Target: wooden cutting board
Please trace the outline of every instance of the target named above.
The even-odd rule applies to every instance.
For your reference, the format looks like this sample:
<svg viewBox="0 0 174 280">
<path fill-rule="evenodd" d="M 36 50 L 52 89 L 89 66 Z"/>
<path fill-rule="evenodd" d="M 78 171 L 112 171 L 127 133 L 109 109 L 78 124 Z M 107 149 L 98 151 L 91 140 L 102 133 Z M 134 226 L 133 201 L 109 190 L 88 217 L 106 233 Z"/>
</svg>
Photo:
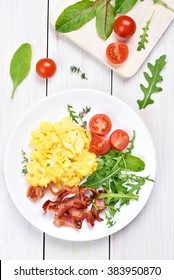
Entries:
<svg viewBox="0 0 174 280">
<path fill-rule="evenodd" d="M 132 37 L 127 40 L 127 42 L 129 49 L 129 57 L 123 64 L 119 65 L 114 65 L 109 63 L 105 54 L 106 47 L 111 43 L 118 40 L 114 32 L 111 35 L 106 41 L 102 40 L 98 35 L 96 31 L 95 23 L 95 19 L 94 19 L 82 27 L 78 30 L 72 32 L 66 33 L 60 33 L 66 37 L 78 46 L 92 55 L 107 66 L 123 77 L 128 78 L 134 75 L 142 64 L 165 31 L 174 18 L 174 12 L 171 11 L 158 4 L 153 4 L 153 0 L 145 0 L 145 1 L 137 3 L 131 11 L 127 15 L 131 16 L 136 22 L 137 26 L 136 33 Z M 146 44 L 146 49 L 139 52 L 138 53 L 137 48 L 139 37 L 142 33 L 142 29 L 151 16 L 154 10 L 155 11 L 150 27 L 149 31 L 148 44 Z M 77 0 L 59 0 L 58 4 L 52 13 L 51 18 L 51 24 L 55 29 L 55 24 L 56 20 L 62 11 L 69 6 L 79 1 Z M 164 0 L 168 5 L 174 8 L 174 0 Z"/>
</svg>

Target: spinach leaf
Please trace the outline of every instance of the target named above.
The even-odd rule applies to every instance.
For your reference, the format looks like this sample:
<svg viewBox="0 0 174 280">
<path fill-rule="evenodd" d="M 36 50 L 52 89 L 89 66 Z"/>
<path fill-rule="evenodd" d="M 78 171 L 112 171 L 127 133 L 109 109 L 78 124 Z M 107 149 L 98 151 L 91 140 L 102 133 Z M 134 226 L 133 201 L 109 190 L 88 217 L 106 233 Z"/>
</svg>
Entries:
<svg viewBox="0 0 174 280">
<path fill-rule="evenodd" d="M 95 15 L 96 7 L 104 0 L 99 0 L 94 2 L 87 0 L 83 0 L 76 3 L 65 8 L 58 18 L 55 24 L 55 27 L 56 31 L 64 33 L 70 32 L 78 29 L 91 20 L 95 17 Z"/>
<path fill-rule="evenodd" d="M 118 14 L 124 14 L 126 13 L 133 8 L 133 7 L 137 2 L 137 0 L 116 0 L 115 5 L 115 12 Z"/>
<path fill-rule="evenodd" d="M 158 83 L 163 81 L 163 79 L 161 75 L 160 76 L 161 71 L 164 67 L 166 64 L 166 55 L 162 55 L 159 59 L 156 60 L 154 65 L 153 65 L 150 63 L 148 63 L 148 67 L 151 73 L 151 75 L 150 75 L 146 72 L 144 72 L 144 76 L 147 82 L 148 82 L 148 86 L 146 87 L 142 84 L 141 83 L 140 87 L 144 94 L 144 96 L 143 100 L 137 100 L 138 106 L 139 104 L 139 109 L 143 109 L 149 105 L 154 103 L 154 100 L 151 99 L 152 94 L 156 93 L 157 92 L 161 92 L 162 90 L 162 88 L 156 85 L 158 84 Z"/>
<path fill-rule="evenodd" d="M 96 27 L 98 34 L 102 39 L 106 40 L 111 34 L 113 30 L 113 27 L 115 19 L 115 10 L 113 6 L 109 3 L 111 1 L 109 0 L 105 0 L 101 3 L 100 3 L 96 9 Z"/>
<path fill-rule="evenodd" d="M 143 171 L 145 167 L 145 164 L 142 159 L 139 158 L 130 154 L 126 153 L 124 153 L 124 157 L 122 161 L 121 160 L 118 166 L 123 169 L 131 171 L 138 172 Z"/>
<path fill-rule="evenodd" d="M 14 54 L 11 61 L 10 66 L 10 75 L 13 82 L 13 89 L 12 91 L 11 98 L 13 98 L 15 93 L 16 89 L 21 82 L 26 78 L 30 70 L 31 60 L 32 56 L 32 52 L 31 45 L 27 43 L 25 43 L 21 45 Z"/>
</svg>

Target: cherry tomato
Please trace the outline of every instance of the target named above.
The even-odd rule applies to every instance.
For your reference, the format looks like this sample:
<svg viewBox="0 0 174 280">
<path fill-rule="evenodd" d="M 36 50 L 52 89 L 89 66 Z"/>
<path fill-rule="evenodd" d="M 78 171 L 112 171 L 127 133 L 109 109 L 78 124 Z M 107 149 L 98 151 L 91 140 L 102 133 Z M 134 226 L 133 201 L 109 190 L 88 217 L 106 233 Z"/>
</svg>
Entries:
<svg viewBox="0 0 174 280">
<path fill-rule="evenodd" d="M 103 114 L 97 114 L 93 116 L 90 120 L 89 125 L 90 131 L 94 134 L 102 135 L 103 136 L 109 133 L 112 127 L 112 124 L 110 119 L 107 115 Z"/>
<path fill-rule="evenodd" d="M 118 64 L 122 63 L 127 59 L 129 52 L 129 50 L 127 44 L 123 42 L 117 42 L 109 44 L 106 50 L 106 54 L 109 61 L 114 64 Z"/>
<path fill-rule="evenodd" d="M 122 38 L 126 38 L 126 39 L 133 35 L 135 33 L 136 29 L 136 24 L 134 20 L 130 17 L 126 15 L 122 15 L 124 16 L 121 16 L 117 18 L 116 19 L 114 23 L 114 30 L 117 35 Z"/>
<path fill-rule="evenodd" d="M 48 58 L 44 58 L 42 59 L 41 59 L 37 62 L 36 67 L 36 71 L 39 76 L 43 78 L 49 78 L 55 74 L 56 70 L 56 64 L 52 59 Z"/>
<path fill-rule="evenodd" d="M 97 155 L 103 155 L 107 153 L 110 149 L 110 144 L 109 140 L 104 137 L 104 136 L 99 135 L 94 137 L 93 137 L 91 141 L 90 142 L 90 152 L 92 152 L 96 154 Z"/>
<path fill-rule="evenodd" d="M 111 135 L 110 136 L 110 143 L 112 147 L 118 150 L 122 150 L 126 148 L 129 142 L 129 135 L 123 130 L 120 129 L 113 131 Z"/>
</svg>

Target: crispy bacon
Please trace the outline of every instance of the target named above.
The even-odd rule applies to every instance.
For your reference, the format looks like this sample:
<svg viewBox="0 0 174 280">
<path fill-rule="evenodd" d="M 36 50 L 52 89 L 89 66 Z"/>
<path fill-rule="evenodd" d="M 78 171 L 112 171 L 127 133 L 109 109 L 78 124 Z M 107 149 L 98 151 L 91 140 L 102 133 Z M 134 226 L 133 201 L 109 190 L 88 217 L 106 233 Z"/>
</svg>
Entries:
<svg viewBox="0 0 174 280">
<path fill-rule="evenodd" d="M 38 187 L 30 186 L 29 186 L 27 190 L 26 196 L 32 201 L 33 201 L 33 202 L 38 200 L 38 199 L 43 197 L 45 194 L 45 187 L 37 186 Z"/>
<path fill-rule="evenodd" d="M 54 224 L 59 227 L 64 226 L 80 229 L 84 220 L 85 220 L 92 226 L 94 226 L 95 220 L 102 221 L 103 219 L 99 217 L 99 213 L 107 207 L 104 204 L 104 200 L 94 199 L 100 194 L 96 190 L 89 188 L 84 188 L 79 186 L 74 188 L 66 187 L 62 188 L 58 193 L 57 197 L 55 201 L 47 200 L 43 205 L 43 209 L 46 214 L 47 210 L 54 212 Z M 94 200 L 97 206 L 92 205 L 91 209 L 88 209 L 88 207 Z"/>
</svg>

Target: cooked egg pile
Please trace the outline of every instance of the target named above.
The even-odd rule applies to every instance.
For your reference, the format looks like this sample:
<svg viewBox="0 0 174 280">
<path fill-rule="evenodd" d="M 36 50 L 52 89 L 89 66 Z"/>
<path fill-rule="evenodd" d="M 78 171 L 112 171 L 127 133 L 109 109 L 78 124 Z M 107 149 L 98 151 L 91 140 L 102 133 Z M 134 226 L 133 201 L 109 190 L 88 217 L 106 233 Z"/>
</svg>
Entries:
<svg viewBox="0 0 174 280">
<path fill-rule="evenodd" d="M 95 153 L 89 153 L 89 147 L 91 136 L 85 129 L 73 123 L 69 117 L 67 117 L 56 123 L 42 122 L 39 129 L 34 130 L 31 134 L 32 137 L 30 143 L 32 150 L 30 156 L 31 161 L 27 165 L 28 174 L 26 180 L 33 186 L 47 186 L 50 182 L 54 182 L 57 187 L 60 187 L 64 185 L 71 186 L 77 186 L 83 178 L 89 175 L 96 170 L 97 162 Z"/>
</svg>

